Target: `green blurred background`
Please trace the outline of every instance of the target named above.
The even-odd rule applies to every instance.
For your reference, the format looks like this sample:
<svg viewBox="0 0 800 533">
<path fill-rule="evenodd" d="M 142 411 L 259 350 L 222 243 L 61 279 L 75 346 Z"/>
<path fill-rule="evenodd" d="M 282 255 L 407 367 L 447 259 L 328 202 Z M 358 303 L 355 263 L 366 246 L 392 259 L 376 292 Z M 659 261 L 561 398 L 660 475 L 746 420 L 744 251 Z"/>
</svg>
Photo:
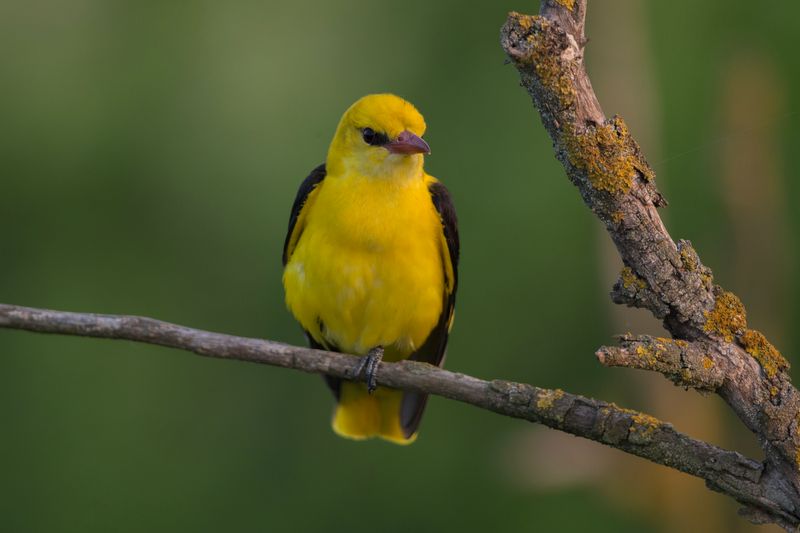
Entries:
<svg viewBox="0 0 800 533">
<path fill-rule="evenodd" d="M 592 352 L 616 333 L 660 331 L 646 313 L 614 308 L 606 297 L 620 266 L 604 232 L 566 180 L 532 106 L 497 43 L 507 10 L 537 11 L 538 2 L 440 1 L 179 2 L 2 0 L 0 15 L 0 302 L 69 310 L 146 315 L 210 330 L 303 344 L 301 333 L 283 306 L 280 255 L 289 209 L 299 182 L 324 156 L 339 116 L 354 99 L 371 92 L 392 91 L 415 103 L 428 121 L 429 171 L 449 185 L 458 209 L 462 239 L 461 284 L 448 368 L 486 378 L 506 378 L 600 397 L 671 420 L 680 430 L 759 457 L 757 445 L 719 401 L 673 387 L 657 376 L 598 366 Z M 252 364 L 214 360 L 137 344 L 0 331 L 0 529 L 8 532 L 203 531 L 670 531 L 691 530 L 750 531 L 731 502 L 704 489 L 701 482 L 604 447 L 433 397 L 417 443 L 408 447 L 340 440 L 328 429 L 332 400 L 318 377 Z M 795 281 L 800 170 L 788 158 L 798 149 L 797 116 L 800 70 L 796 47 L 800 6 L 798 2 L 594 0 L 590 2 L 588 68 L 606 113 L 624 115 L 656 170 L 671 205 L 663 213 L 674 238 L 690 238 L 721 284 L 738 293 L 748 306 L 752 326 L 763 330 L 792 359 L 798 347 L 798 285 Z"/>
</svg>

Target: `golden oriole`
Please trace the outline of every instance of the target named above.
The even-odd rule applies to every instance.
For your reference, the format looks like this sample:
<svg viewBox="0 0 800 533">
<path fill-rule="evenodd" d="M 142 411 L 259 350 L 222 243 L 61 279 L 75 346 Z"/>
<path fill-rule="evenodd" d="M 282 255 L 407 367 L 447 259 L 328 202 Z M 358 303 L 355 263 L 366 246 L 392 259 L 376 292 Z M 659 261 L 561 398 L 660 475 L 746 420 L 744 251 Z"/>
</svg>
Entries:
<svg viewBox="0 0 800 533">
<path fill-rule="evenodd" d="M 338 403 L 331 423 L 336 434 L 355 439 L 378 437 L 401 444 L 414 442 L 427 398 L 425 394 L 375 387 L 375 374 L 381 358 L 390 361 L 412 359 L 442 366 L 454 311 L 459 250 L 456 214 L 447 188 L 423 170 L 423 154 L 431 153 L 428 144 L 421 138 L 426 128 L 424 119 L 412 104 L 390 93 L 362 97 L 343 114 L 324 162 L 302 182 L 293 205 L 283 252 L 283 280 L 288 308 L 304 329 L 311 347 L 362 356 L 356 375 L 366 366 L 366 384 L 324 376 Z"/>
</svg>

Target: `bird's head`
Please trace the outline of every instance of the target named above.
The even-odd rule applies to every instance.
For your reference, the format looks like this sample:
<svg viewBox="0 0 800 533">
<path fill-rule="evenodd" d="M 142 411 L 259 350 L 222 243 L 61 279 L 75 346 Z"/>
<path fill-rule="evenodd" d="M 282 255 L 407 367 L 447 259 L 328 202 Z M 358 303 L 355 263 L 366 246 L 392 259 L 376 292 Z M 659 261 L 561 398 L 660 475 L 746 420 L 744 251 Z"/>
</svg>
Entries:
<svg viewBox="0 0 800 533">
<path fill-rule="evenodd" d="M 329 172 L 349 171 L 370 177 L 388 177 L 418 173 L 423 163 L 423 154 L 430 153 L 430 146 L 421 138 L 426 128 L 423 117 L 412 104 L 401 98 L 391 94 L 377 94 L 363 97 L 356 102 L 343 114 L 328 153 L 327 164 Z"/>
</svg>

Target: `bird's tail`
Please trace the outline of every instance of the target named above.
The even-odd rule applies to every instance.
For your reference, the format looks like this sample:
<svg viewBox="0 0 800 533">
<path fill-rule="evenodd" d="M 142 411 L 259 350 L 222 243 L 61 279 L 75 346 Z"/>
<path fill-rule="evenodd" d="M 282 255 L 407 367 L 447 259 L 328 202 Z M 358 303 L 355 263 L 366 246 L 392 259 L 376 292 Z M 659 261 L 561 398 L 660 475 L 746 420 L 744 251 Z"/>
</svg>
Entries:
<svg viewBox="0 0 800 533">
<path fill-rule="evenodd" d="M 368 393 L 366 385 L 361 383 L 342 382 L 338 401 L 332 422 L 333 430 L 341 436 L 352 439 L 361 440 L 373 437 L 378 437 L 399 444 L 411 444 L 416 438 L 416 432 L 407 437 L 401 426 L 401 406 L 403 398 L 403 391 L 379 387 L 372 395 Z"/>
</svg>

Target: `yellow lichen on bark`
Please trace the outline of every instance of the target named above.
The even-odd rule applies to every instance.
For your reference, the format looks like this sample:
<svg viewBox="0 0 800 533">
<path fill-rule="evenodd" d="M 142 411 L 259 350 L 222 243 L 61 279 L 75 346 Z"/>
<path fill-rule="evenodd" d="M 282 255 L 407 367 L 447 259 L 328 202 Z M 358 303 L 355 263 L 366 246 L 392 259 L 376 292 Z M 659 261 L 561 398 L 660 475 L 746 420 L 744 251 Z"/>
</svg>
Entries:
<svg viewBox="0 0 800 533">
<path fill-rule="evenodd" d="M 640 414 L 639 412 L 634 410 L 622 407 L 613 402 L 609 402 L 608 405 L 601 408 L 601 412 L 604 416 L 608 416 L 612 412 L 619 412 L 627 414 L 635 415 Z"/>
<path fill-rule="evenodd" d="M 592 124 L 583 129 L 583 124 L 577 125 L 569 117 L 574 118 L 577 91 L 574 77 L 575 69 L 579 67 L 579 60 L 568 58 L 564 53 L 563 35 L 553 30 L 552 23 L 543 17 L 523 15 L 515 12 L 510 14 L 510 19 L 517 23 L 520 41 L 524 40 L 527 46 L 517 47 L 511 56 L 515 62 L 526 66 L 523 71 L 532 71 L 534 80 L 543 88 L 544 105 L 550 113 L 568 117 L 556 123 L 561 139 L 561 144 L 572 166 L 585 172 L 592 186 L 596 189 L 615 194 L 629 192 L 637 172 L 646 180 L 653 180 L 654 174 L 643 158 L 637 144 L 630 134 L 624 121 L 618 116 L 601 124 Z M 562 5 L 574 4 L 574 0 L 560 0 Z"/>
<path fill-rule="evenodd" d="M 657 365 L 658 361 L 657 352 L 650 348 L 640 344 L 636 349 L 636 353 L 639 358 L 647 359 L 646 360 L 649 368 L 653 368 Z"/>
<path fill-rule="evenodd" d="M 638 413 L 632 417 L 633 423 L 630 428 L 631 437 L 636 437 L 641 440 L 649 440 L 655 431 L 660 427 L 661 423 L 659 420 L 649 415 L 642 413 Z"/>
<path fill-rule="evenodd" d="M 575 4 L 575 0 L 556 0 L 556 2 L 571 11 L 574 10 Z"/>
<path fill-rule="evenodd" d="M 690 252 L 688 248 L 681 249 L 680 255 L 682 263 L 686 269 L 690 271 L 694 271 L 697 267 L 697 263 L 696 256 Z"/>
<path fill-rule="evenodd" d="M 631 268 L 626 266 L 621 271 L 620 275 L 624 288 L 629 289 L 637 288 L 638 289 L 644 289 L 648 286 L 645 281 L 637 276 L 632 270 Z"/>
<path fill-rule="evenodd" d="M 593 188 L 615 194 L 628 193 L 632 187 L 637 171 L 648 181 L 654 179 L 654 174 L 640 154 L 638 146 L 632 138 L 625 123 L 621 117 L 615 116 L 613 120 L 599 125 L 589 125 L 585 132 L 576 133 L 571 125 L 564 128 L 562 137 L 570 163 L 577 168 L 585 171 Z"/>
<path fill-rule="evenodd" d="M 773 379 L 779 372 L 789 368 L 789 363 L 781 354 L 765 337 L 761 332 L 751 329 L 747 329 L 741 336 L 740 341 L 742 345 L 749 354 L 756 359 L 768 377 Z"/>
<path fill-rule="evenodd" d="M 724 291 L 717 295 L 714 309 L 710 311 L 705 311 L 706 322 L 703 329 L 708 333 L 713 333 L 719 335 L 728 342 L 733 342 L 734 338 L 745 330 L 747 325 L 745 308 L 739 298 L 731 292 Z"/>
<path fill-rule="evenodd" d="M 554 390 L 549 390 L 542 393 L 537 400 L 537 407 L 543 410 L 552 408 L 555 401 L 556 401 L 564 396 L 564 391 L 560 389 Z"/>
<path fill-rule="evenodd" d="M 780 372 L 789 368 L 789 363 L 761 332 L 747 328 L 746 311 L 740 299 L 733 293 L 725 291 L 717 295 L 714 309 L 706 313 L 706 321 L 704 328 L 705 332 L 718 334 L 729 342 L 737 341 L 759 364 L 769 378 L 773 378 Z"/>
<path fill-rule="evenodd" d="M 515 12 L 514 11 L 511 15 L 515 16 L 518 23 L 520 27 L 524 30 L 528 30 L 532 27 L 533 17 L 529 15 L 526 15 Z"/>
<path fill-rule="evenodd" d="M 537 16 L 518 15 L 517 19 L 520 26 L 524 31 L 532 31 L 525 39 L 531 46 L 528 59 L 533 65 L 539 82 L 550 92 L 558 96 L 559 105 L 563 108 L 567 108 L 575 102 L 575 89 L 568 70 L 561 65 L 558 55 L 553 53 L 558 46 L 557 42 L 553 41 L 553 36 L 548 34 L 547 30 L 551 23 L 547 19 Z"/>
</svg>

